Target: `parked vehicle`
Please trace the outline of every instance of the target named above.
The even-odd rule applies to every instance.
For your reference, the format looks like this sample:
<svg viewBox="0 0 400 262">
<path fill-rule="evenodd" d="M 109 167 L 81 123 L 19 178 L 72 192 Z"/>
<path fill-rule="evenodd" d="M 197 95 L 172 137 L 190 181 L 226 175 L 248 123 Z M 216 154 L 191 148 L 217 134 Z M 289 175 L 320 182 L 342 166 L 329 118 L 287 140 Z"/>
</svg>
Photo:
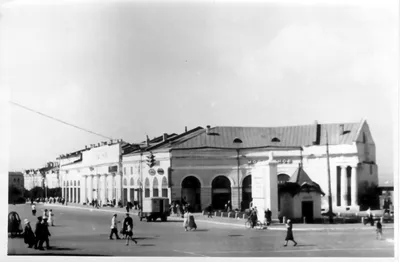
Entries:
<svg viewBox="0 0 400 262">
<path fill-rule="evenodd" d="M 11 237 L 14 237 L 21 234 L 23 231 L 20 217 L 17 212 L 16 212 L 13 211 L 8 214 L 8 233 L 12 234 L 11 235 Z"/>
<path fill-rule="evenodd" d="M 150 222 L 151 220 L 155 221 L 159 218 L 161 218 L 161 221 L 166 221 L 168 216 L 170 215 L 169 203 L 169 199 L 164 197 L 153 197 L 151 198 L 147 198 L 143 200 L 143 208 L 139 211 L 138 215 L 140 219 L 141 222 L 143 218 L 146 218 L 147 222 Z"/>
</svg>

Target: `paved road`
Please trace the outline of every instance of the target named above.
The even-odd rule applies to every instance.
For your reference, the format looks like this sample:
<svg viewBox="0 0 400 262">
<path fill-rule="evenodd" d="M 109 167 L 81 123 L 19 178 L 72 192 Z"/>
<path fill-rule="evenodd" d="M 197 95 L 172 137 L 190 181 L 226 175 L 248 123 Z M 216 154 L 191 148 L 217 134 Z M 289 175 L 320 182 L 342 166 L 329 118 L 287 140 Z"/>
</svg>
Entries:
<svg viewBox="0 0 400 262">
<path fill-rule="evenodd" d="M 175 218 L 165 222 L 140 222 L 138 218 L 134 216 L 135 229 L 138 245 L 125 246 L 125 240 L 108 240 L 112 213 L 60 207 L 52 207 L 55 214 L 56 227 L 50 227 L 51 237 L 50 242 L 52 249 L 43 251 L 28 249 L 20 238 L 8 239 L 8 255 L 78 255 L 101 256 L 175 256 L 198 257 L 327 257 L 394 257 L 394 243 L 386 240 L 393 239 L 393 229 L 385 229 L 384 234 L 385 239 L 380 241 L 375 239 L 375 232 L 372 230 L 322 232 L 314 231 L 294 231 L 295 240 L 300 244 L 294 248 L 290 242 L 287 247 L 283 247 L 285 232 L 277 230 L 248 230 L 232 225 L 225 225 L 202 222 L 198 222 L 198 231 L 185 232 L 182 226 L 182 220 Z M 31 215 L 29 205 L 9 205 L 9 211 L 17 211 L 22 219 L 29 218 L 34 228 L 37 219 Z M 43 205 L 37 205 L 38 213 L 42 214 Z M 123 215 L 118 214 L 119 219 L 123 220 Z"/>
</svg>

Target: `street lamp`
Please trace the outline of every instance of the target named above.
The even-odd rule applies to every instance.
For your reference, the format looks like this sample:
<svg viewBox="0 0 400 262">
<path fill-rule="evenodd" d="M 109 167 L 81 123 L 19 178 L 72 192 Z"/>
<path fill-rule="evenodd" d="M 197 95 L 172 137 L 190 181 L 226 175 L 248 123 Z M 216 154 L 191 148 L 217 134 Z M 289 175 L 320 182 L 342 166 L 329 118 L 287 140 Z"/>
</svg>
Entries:
<svg viewBox="0 0 400 262">
<path fill-rule="evenodd" d="M 239 171 L 240 165 L 240 158 L 239 152 L 240 154 L 240 149 L 239 147 L 242 142 L 242 140 L 240 138 L 236 137 L 233 141 L 233 143 L 237 144 L 237 149 L 236 147 L 237 155 L 237 181 L 238 199 L 238 209 L 241 210 L 240 193 L 240 169 Z"/>
</svg>

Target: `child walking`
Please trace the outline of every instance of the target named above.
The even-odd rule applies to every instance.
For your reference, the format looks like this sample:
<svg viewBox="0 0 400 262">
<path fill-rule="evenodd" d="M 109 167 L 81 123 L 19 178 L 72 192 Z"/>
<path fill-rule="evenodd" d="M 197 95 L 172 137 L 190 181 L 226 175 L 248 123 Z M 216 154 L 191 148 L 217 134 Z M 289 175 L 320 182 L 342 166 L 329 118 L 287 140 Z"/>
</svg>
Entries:
<svg viewBox="0 0 400 262">
<path fill-rule="evenodd" d="M 378 221 L 376 225 L 376 239 L 377 239 L 381 240 L 382 238 L 382 225 L 380 221 Z"/>
</svg>

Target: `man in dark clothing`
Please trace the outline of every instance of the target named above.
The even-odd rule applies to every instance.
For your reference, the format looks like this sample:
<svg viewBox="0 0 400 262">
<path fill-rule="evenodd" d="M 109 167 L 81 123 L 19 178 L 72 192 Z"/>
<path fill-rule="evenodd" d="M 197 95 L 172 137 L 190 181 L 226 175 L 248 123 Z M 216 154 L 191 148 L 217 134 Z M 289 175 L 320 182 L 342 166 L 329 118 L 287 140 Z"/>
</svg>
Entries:
<svg viewBox="0 0 400 262">
<path fill-rule="evenodd" d="M 272 213 L 268 208 L 267 211 L 265 213 L 266 217 L 267 225 L 270 225 L 272 220 Z"/>
<path fill-rule="evenodd" d="M 43 242 L 46 242 L 46 249 L 50 249 L 49 240 L 49 236 L 51 236 L 51 235 L 48 228 L 47 218 L 45 218 L 42 220 L 43 230 L 43 236 L 42 241 L 40 245 L 41 247 L 43 244 Z"/>
<path fill-rule="evenodd" d="M 208 218 L 212 218 L 212 207 L 210 204 L 207 209 L 208 213 Z"/>
<path fill-rule="evenodd" d="M 42 216 L 39 216 L 38 218 L 38 222 L 36 223 L 35 232 L 34 232 L 36 236 L 35 249 L 38 249 L 43 250 L 43 241 L 41 241 L 43 237 L 43 231 Z"/>
<path fill-rule="evenodd" d="M 123 234 L 125 234 L 128 224 L 132 229 L 133 227 L 133 221 L 132 217 L 129 216 L 129 213 L 126 213 L 126 216 L 124 220 L 123 219 L 123 223 L 122 227 L 123 226 L 122 230 Z"/>
</svg>

